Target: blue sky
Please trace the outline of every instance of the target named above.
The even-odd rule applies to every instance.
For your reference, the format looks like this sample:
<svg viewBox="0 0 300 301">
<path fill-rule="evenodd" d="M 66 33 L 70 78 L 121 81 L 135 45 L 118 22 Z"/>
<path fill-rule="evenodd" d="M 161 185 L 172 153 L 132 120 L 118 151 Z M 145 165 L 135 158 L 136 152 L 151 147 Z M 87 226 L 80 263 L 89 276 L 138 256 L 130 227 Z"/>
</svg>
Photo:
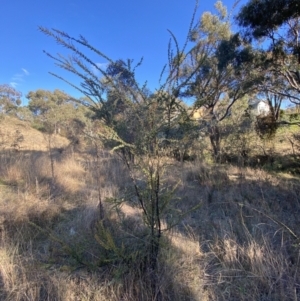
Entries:
<svg viewBox="0 0 300 301">
<path fill-rule="evenodd" d="M 137 76 L 141 83 L 147 80 L 150 88 L 157 87 L 160 73 L 167 60 L 167 49 L 170 36 L 167 29 L 173 32 L 181 45 L 184 43 L 195 4 L 195 0 L 129 0 L 125 1 L 115 0 L 106 1 L 96 0 L 45 0 L 41 1 L 33 0 L 9 0 L 1 4 L 0 33 L 1 48 L 0 63 L 0 84 L 10 84 L 23 94 L 23 104 L 26 104 L 25 95 L 29 92 L 40 88 L 48 90 L 60 89 L 76 97 L 80 96 L 74 89 L 52 76 L 48 72 L 63 74 L 54 64 L 54 62 L 43 53 L 43 49 L 53 54 L 67 54 L 65 50 L 56 44 L 54 40 L 44 35 L 38 30 L 38 26 L 62 30 L 75 37 L 82 35 L 94 46 L 113 59 L 133 59 L 137 62 L 144 56 L 144 62 L 137 72 Z M 200 0 L 199 7 L 196 16 L 198 20 L 203 11 L 213 11 L 214 1 Z M 235 0 L 224 0 L 223 2 L 230 10 Z M 101 64 L 106 62 L 95 57 L 95 62 Z"/>
</svg>

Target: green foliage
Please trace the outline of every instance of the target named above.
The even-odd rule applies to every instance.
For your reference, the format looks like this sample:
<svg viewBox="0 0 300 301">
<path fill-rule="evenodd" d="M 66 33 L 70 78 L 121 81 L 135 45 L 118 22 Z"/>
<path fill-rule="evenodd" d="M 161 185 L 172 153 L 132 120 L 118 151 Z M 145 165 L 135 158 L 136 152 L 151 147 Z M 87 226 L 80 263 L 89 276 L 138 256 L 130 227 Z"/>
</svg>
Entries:
<svg viewBox="0 0 300 301">
<path fill-rule="evenodd" d="M 289 115 L 289 120 L 292 121 L 299 121 L 300 119 L 300 114 L 298 113 L 293 113 Z"/>
<path fill-rule="evenodd" d="M 217 2 L 216 7 L 217 13 L 213 14 L 209 12 L 205 12 L 201 17 L 199 22 L 193 32 L 192 40 L 196 45 L 189 54 L 189 60 L 182 68 L 182 77 L 187 77 L 192 75 L 192 81 L 185 91 L 183 96 L 189 96 L 195 98 L 194 110 L 200 108 L 207 111 L 207 117 L 202 128 L 208 133 L 211 143 L 215 160 L 219 160 L 221 142 L 220 140 L 222 136 L 219 127 L 219 123 L 230 115 L 231 109 L 235 102 L 243 98 L 246 94 L 255 93 L 257 87 L 257 83 L 261 81 L 261 74 L 256 70 L 255 53 L 249 44 L 244 44 L 238 33 L 234 34 L 231 29 L 231 21 L 226 9 L 221 2 Z M 200 64 L 200 68 L 195 73 L 192 66 L 196 63 Z"/>
<path fill-rule="evenodd" d="M 32 113 L 34 118 L 33 126 L 41 131 L 50 133 L 61 134 L 71 138 L 78 133 L 76 126 L 75 120 L 83 122 L 86 120 L 85 115 L 87 111 L 84 107 L 74 103 L 74 98 L 59 90 L 54 90 L 53 92 L 39 89 L 39 90 L 29 92 L 26 97 L 29 99 L 28 108 Z"/>
<path fill-rule="evenodd" d="M 275 136 L 278 126 L 274 117 L 272 114 L 268 114 L 267 116 L 257 116 L 256 126 L 256 130 L 260 138 L 263 139 L 272 140 Z"/>
<path fill-rule="evenodd" d="M 220 124 L 220 128 L 222 139 L 221 148 L 222 158 L 222 162 L 227 161 L 231 163 L 234 163 L 243 165 L 244 163 L 250 155 L 251 151 L 254 147 L 253 142 L 257 139 L 256 134 L 254 130 L 254 120 L 251 115 L 247 115 L 248 107 L 249 96 L 244 96 L 240 101 L 235 103 L 232 108 L 230 116 L 222 121 Z"/>
<path fill-rule="evenodd" d="M 21 106 L 23 107 L 18 107 L 16 111 L 16 114 L 19 119 L 24 121 L 33 122 L 34 118 L 34 117 L 33 113 L 29 110 L 29 108 L 25 106 Z"/>
<path fill-rule="evenodd" d="M 266 0 L 250 0 L 247 4 L 243 6 L 237 17 L 240 26 L 242 26 L 248 29 L 248 34 L 250 34 L 255 38 L 261 38 L 267 36 L 269 36 L 272 31 L 276 31 L 278 27 L 286 23 L 292 19 L 296 18 L 300 16 L 300 6 L 298 0 L 274 0 L 270 1 Z"/>
<path fill-rule="evenodd" d="M 20 99 L 22 94 L 18 91 L 12 87 L 6 84 L 2 84 L 1 86 L 0 84 L 0 113 L 4 113 L 5 114 L 14 112 L 21 103 L 21 99 Z"/>
<path fill-rule="evenodd" d="M 247 4 L 243 6 L 237 17 L 239 25 L 245 28 L 244 37 L 250 41 L 254 38 L 260 40 L 265 39 L 269 42 L 268 49 L 265 51 L 266 55 L 266 60 L 271 66 L 272 72 L 280 75 L 287 81 L 287 85 L 293 90 L 300 91 L 300 75 L 299 71 L 300 61 L 299 33 L 300 23 L 300 8 L 299 1 L 295 0 L 250 0 Z M 285 92 L 283 96 L 289 96 Z"/>
</svg>

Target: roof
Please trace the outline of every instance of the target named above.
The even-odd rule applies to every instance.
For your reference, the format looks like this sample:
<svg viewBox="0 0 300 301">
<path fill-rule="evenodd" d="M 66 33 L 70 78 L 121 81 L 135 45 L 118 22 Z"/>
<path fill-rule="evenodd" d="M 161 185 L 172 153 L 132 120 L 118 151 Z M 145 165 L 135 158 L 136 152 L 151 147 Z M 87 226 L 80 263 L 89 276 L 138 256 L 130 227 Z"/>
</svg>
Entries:
<svg viewBox="0 0 300 301">
<path fill-rule="evenodd" d="M 266 100 L 255 98 L 254 99 L 250 99 L 248 102 L 250 107 L 251 106 L 255 106 L 262 102 L 265 103 L 266 103 Z"/>
</svg>

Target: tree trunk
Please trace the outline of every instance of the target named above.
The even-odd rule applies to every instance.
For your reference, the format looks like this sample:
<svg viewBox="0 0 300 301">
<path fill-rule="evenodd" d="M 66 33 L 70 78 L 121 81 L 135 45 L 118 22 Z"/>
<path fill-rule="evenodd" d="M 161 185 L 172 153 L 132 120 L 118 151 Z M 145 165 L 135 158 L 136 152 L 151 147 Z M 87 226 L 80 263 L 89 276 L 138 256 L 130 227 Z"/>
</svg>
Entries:
<svg viewBox="0 0 300 301">
<path fill-rule="evenodd" d="M 220 135 L 219 128 L 217 125 L 213 125 L 215 126 L 210 127 L 209 132 L 209 134 L 211 145 L 212 146 L 214 159 L 216 163 L 219 161 L 220 153 Z"/>
</svg>

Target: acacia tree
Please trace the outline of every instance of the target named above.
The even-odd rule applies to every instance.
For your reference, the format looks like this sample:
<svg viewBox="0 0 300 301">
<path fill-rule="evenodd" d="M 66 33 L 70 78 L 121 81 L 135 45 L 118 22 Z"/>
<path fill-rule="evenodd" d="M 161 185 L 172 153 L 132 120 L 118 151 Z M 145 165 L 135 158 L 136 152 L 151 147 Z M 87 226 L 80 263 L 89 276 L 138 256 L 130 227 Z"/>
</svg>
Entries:
<svg viewBox="0 0 300 301">
<path fill-rule="evenodd" d="M 145 85 L 141 86 L 135 78 L 135 70 L 141 62 L 134 66 L 132 61 L 113 60 L 89 44 L 87 40 L 81 36 L 77 39 L 64 32 L 54 29 L 50 30 L 40 27 L 41 31 L 55 40 L 61 45 L 73 52 L 71 58 L 65 58 L 61 56 L 56 57 L 46 52 L 48 56 L 55 60 L 58 66 L 78 76 L 81 80 L 80 86 L 76 86 L 60 76 L 52 73 L 56 77 L 65 81 L 85 95 L 85 99 L 79 100 L 80 103 L 88 107 L 94 112 L 98 122 L 98 130 L 96 136 L 109 145 L 112 150 L 117 152 L 121 149 L 123 154 L 122 158 L 132 179 L 135 196 L 131 201 L 139 207 L 143 213 L 145 224 L 149 231 L 145 244 L 149 252 L 146 263 L 150 271 L 152 292 L 156 297 L 159 289 L 156 280 L 157 261 L 162 233 L 177 222 L 173 220 L 168 223 L 167 229 L 162 228 L 162 220 L 169 211 L 173 193 L 176 188 L 168 187 L 164 179 L 164 172 L 167 167 L 163 158 L 165 150 L 162 146 L 164 141 L 168 140 L 168 147 L 171 148 L 175 139 L 176 135 L 170 136 L 170 132 L 178 130 L 183 114 L 187 115 L 185 107 L 180 104 L 178 97 L 182 91 L 189 83 L 202 64 L 202 60 L 198 60 L 192 71 L 184 78 L 179 76 L 182 63 L 192 50 L 186 51 L 187 43 L 179 50 L 178 44 L 171 32 L 172 39 L 176 46 L 174 56 L 170 45 L 169 49 L 169 62 L 163 70 L 162 74 L 165 79 L 156 93 L 151 94 Z M 99 66 L 76 46 L 80 46 L 106 60 L 109 65 L 106 69 Z M 137 169 L 143 175 L 144 185 L 139 185 L 136 176 Z M 101 79 L 92 71 L 91 66 L 100 73 Z M 128 153 L 135 155 L 134 161 L 129 158 Z M 103 210 L 101 202 L 98 207 Z M 100 216 L 105 216 L 103 212 Z M 177 113 L 173 114 L 176 109 Z M 181 59 L 177 59 L 180 55 Z"/>
</svg>

